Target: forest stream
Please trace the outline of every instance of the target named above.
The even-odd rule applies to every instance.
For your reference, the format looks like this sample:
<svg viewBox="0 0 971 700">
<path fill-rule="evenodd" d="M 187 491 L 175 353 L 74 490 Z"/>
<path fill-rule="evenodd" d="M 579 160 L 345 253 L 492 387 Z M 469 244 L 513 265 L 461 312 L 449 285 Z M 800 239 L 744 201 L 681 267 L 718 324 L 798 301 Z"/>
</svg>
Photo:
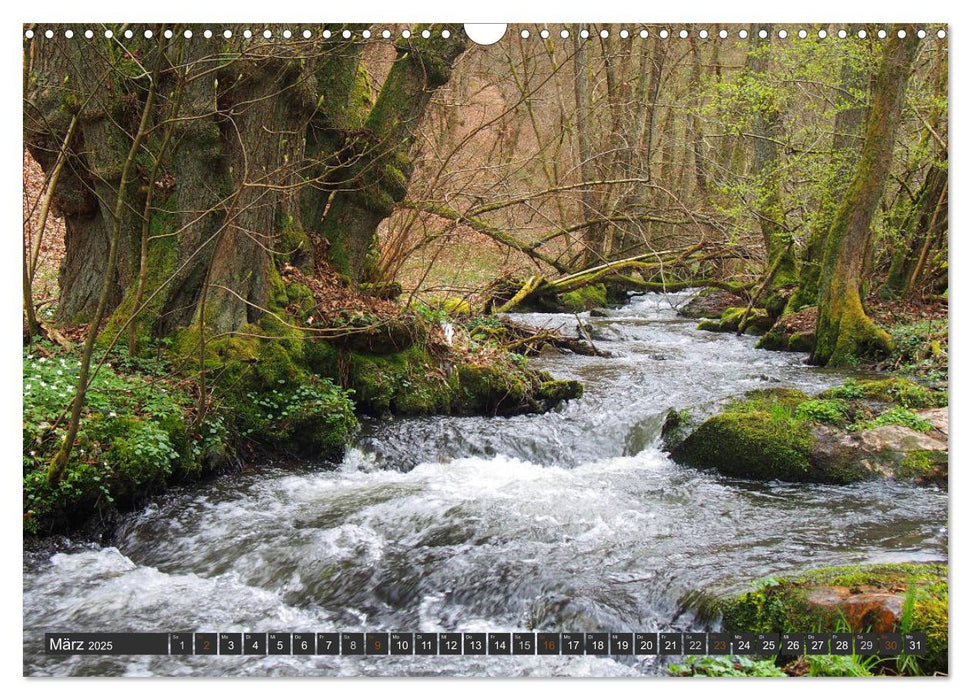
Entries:
<svg viewBox="0 0 971 700">
<path fill-rule="evenodd" d="M 693 407 L 756 388 L 786 385 L 812 393 L 843 382 L 845 373 L 806 366 L 804 354 L 755 350 L 755 337 L 695 330 L 696 321 L 675 315 L 691 293 L 641 295 L 603 317 L 588 319 L 596 345 L 611 357 L 547 354 L 533 361 L 560 378 L 580 379 L 585 395 L 547 414 L 497 418 L 421 418 L 366 421 L 340 467 L 273 464 L 171 492 L 150 507 L 126 517 L 110 546 L 66 540 L 24 554 L 24 672 L 29 675 L 537 675 L 616 676 L 661 674 L 669 658 L 568 656 L 505 657 L 159 656 L 129 657 L 49 657 L 41 652 L 44 631 L 638 631 L 699 630 L 700 624 L 677 602 L 685 593 L 711 586 L 727 591 L 762 577 L 839 564 L 934 561 L 947 558 L 947 492 L 884 481 L 835 486 L 744 481 L 676 465 L 660 450 L 660 430 L 667 410 Z M 518 320 L 576 333 L 573 315 L 520 314 Z"/>
</svg>

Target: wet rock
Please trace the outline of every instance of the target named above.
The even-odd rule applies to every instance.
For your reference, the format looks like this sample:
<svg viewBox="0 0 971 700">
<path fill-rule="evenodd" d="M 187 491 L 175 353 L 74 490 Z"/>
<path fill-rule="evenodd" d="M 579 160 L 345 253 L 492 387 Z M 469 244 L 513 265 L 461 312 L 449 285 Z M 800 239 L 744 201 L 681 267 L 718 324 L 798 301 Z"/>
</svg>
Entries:
<svg viewBox="0 0 971 700">
<path fill-rule="evenodd" d="M 583 386 L 580 381 L 572 380 L 553 380 L 541 383 L 537 392 L 537 397 L 541 400 L 547 403 L 550 407 L 555 406 L 562 402 L 582 397 L 583 391 Z"/>
<path fill-rule="evenodd" d="M 851 630 L 868 630 L 873 633 L 889 633 L 899 629 L 900 618 L 904 602 L 902 594 L 877 590 L 861 592 L 856 592 L 845 586 L 821 586 L 807 589 L 804 602 L 808 613 L 830 620 L 832 624 L 842 619 Z"/>
<path fill-rule="evenodd" d="M 609 317 L 609 310 L 604 308 L 595 308 L 589 311 L 590 317 L 595 318 L 605 318 Z"/>
<path fill-rule="evenodd" d="M 745 304 L 746 300 L 739 295 L 724 290 L 714 289 L 704 289 L 678 310 L 678 315 L 685 318 L 704 319 L 720 319 L 723 313 L 730 307 L 737 307 Z"/>
<path fill-rule="evenodd" d="M 919 418 L 927 421 L 932 425 L 935 435 L 946 441 L 948 440 L 948 434 L 949 414 L 948 407 L 944 407 L 922 410 L 916 412 Z"/>
<path fill-rule="evenodd" d="M 840 483 L 875 478 L 895 478 L 901 480 L 913 480 L 921 484 L 947 482 L 947 443 L 936 438 L 904 426 L 891 425 L 878 427 L 856 433 L 847 433 L 828 427 L 819 428 L 816 432 L 816 441 L 810 453 L 810 461 L 819 472 L 841 476 Z"/>
<path fill-rule="evenodd" d="M 812 352 L 815 347 L 815 329 L 817 318 L 817 307 L 808 307 L 797 312 L 785 315 L 778 319 L 767 331 L 755 346 L 761 349 L 800 352 Z"/>
</svg>

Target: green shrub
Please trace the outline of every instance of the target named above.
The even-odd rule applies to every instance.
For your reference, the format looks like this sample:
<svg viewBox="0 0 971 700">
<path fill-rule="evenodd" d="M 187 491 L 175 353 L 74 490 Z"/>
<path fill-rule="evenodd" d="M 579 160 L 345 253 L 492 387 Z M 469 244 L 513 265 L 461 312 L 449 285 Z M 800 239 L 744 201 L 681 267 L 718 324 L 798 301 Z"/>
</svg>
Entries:
<svg viewBox="0 0 971 700">
<path fill-rule="evenodd" d="M 704 657 L 686 656 L 682 664 L 673 664 L 668 667 L 667 673 L 672 676 L 733 677 L 779 677 L 787 675 L 777 667 L 771 659 L 753 659 L 745 656 L 731 657 L 726 656 L 714 657 Z"/>
<path fill-rule="evenodd" d="M 246 395 L 247 407 L 241 407 L 241 415 L 245 417 L 241 427 L 243 434 L 262 442 L 295 448 L 300 451 L 329 456 L 343 448 L 357 424 L 353 404 L 345 391 L 327 379 L 319 379 L 311 383 L 301 385 L 294 389 L 281 388 L 263 392 L 250 391 Z"/>
<path fill-rule="evenodd" d="M 857 431 L 892 425 L 899 425 L 907 427 L 920 432 L 927 432 L 931 430 L 933 426 L 930 422 L 921 418 L 909 410 L 895 405 L 872 420 L 855 424 L 850 428 Z"/>
<path fill-rule="evenodd" d="M 800 404 L 796 409 L 795 414 L 798 419 L 838 425 L 844 423 L 850 415 L 850 407 L 841 399 L 811 399 Z"/>
</svg>

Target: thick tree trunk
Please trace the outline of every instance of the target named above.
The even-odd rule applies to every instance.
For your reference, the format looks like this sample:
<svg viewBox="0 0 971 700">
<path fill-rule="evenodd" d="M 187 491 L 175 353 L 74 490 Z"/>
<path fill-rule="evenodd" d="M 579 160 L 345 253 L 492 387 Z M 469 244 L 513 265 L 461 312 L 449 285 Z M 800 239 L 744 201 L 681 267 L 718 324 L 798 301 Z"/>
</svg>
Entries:
<svg viewBox="0 0 971 700">
<path fill-rule="evenodd" d="M 227 27 L 233 36 L 183 39 L 183 27 L 176 27 L 164 54 L 158 96 L 124 193 L 114 265 L 106 271 L 121 173 L 138 125 L 148 85 L 145 65 L 151 65 L 160 50 L 156 40 L 136 36 L 126 42 L 39 37 L 25 42 L 24 143 L 46 172 L 52 170 L 75 115 L 78 123 L 68 142 L 68 155 L 52 199 L 53 212 L 66 220 L 65 256 L 60 273 L 59 314 L 65 322 L 91 321 L 107 279 L 105 308 L 111 340 L 121 336 L 136 317 L 132 338 L 166 334 L 200 319 L 213 332 L 229 332 L 258 320 L 271 303 L 271 289 L 277 274 L 274 255 L 311 268 L 315 251 L 322 251 L 359 280 L 379 223 L 405 194 L 411 169 L 408 153 L 422 115 L 436 87 L 443 84 L 467 41 L 460 26 L 450 26 L 451 38 L 443 39 L 440 26 L 430 27 L 433 37 L 398 41 L 399 56 L 372 109 L 372 90 L 361 65 L 362 39 L 280 39 L 284 27 L 269 26 L 273 38 L 265 38 L 261 29 L 246 40 L 242 27 Z M 335 26 L 330 33 L 338 37 L 344 26 Z"/>
<path fill-rule="evenodd" d="M 361 137 L 365 146 L 361 156 L 348 170 L 346 180 L 335 193 L 321 224 L 321 230 L 330 242 L 330 258 L 356 283 L 366 280 L 367 258 L 375 243 L 375 237 L 379 224 L 392 213 L 394 206 L 404 198 L 413 165 L 409 154 L 421 119 L 436 88 L 448 81 L 454 63 L 469 44 L 461 27 L 449 25 L 450 37 L 441 37 L 442 25 L 432 25 L 430 39 L 415 37 L 397 40 L 396 45 L 399 54 L 365 123 Z"/>
<path fill-rule="evenodd" d="M 850 364 L 862 355 L 887 351 L 891 345 L 889 335 L 874 324 L 864 312 L 860 291 L 862 270 L 872 238 L 871 222 L 881 196 L 892 156 L 896 126 L 899 118 L 912 63 L 918 46 L 917 34 L 912 27 L 894 26 L 884 48 L 884 54 L 875 84 L 864 144 L 859 163 L 842 203 L 836 213 L 828 236 L 820 279 L 819 310 L 816 332 L 817 342 L 812 358 L 813 363 L 837 366 Z M 902 40 L 896 36 L 901 28 L 908 33 Z"/>
</svg>

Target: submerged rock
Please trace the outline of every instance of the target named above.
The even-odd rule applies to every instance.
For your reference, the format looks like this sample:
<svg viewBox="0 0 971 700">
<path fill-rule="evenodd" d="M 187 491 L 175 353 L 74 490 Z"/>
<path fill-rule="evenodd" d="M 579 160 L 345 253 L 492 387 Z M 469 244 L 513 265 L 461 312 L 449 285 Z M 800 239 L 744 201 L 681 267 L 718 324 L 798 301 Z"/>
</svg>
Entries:
<svg viewBox="0 0 971 700">
<path fill-rule="evenodd" d="M 780 632 L 865 632 L 880 633 L 909 631 L 922 632 L 927 635 L 928 653 L 917 659 L 923 673 L 947 672 L 948 626 L 948 571 L 945 563 L 928 564 L 889 564 L 833 567 L 809 571 L 797 576 L 765 579 L 753 585 L 752 590 L 739 595 L 721 596 L 705 593 L 689 595 L 682 602 L 697 609 L 701 618 L 710 621 L 720 617 L 725 631 L 759 633 Z"/>
</svg>

